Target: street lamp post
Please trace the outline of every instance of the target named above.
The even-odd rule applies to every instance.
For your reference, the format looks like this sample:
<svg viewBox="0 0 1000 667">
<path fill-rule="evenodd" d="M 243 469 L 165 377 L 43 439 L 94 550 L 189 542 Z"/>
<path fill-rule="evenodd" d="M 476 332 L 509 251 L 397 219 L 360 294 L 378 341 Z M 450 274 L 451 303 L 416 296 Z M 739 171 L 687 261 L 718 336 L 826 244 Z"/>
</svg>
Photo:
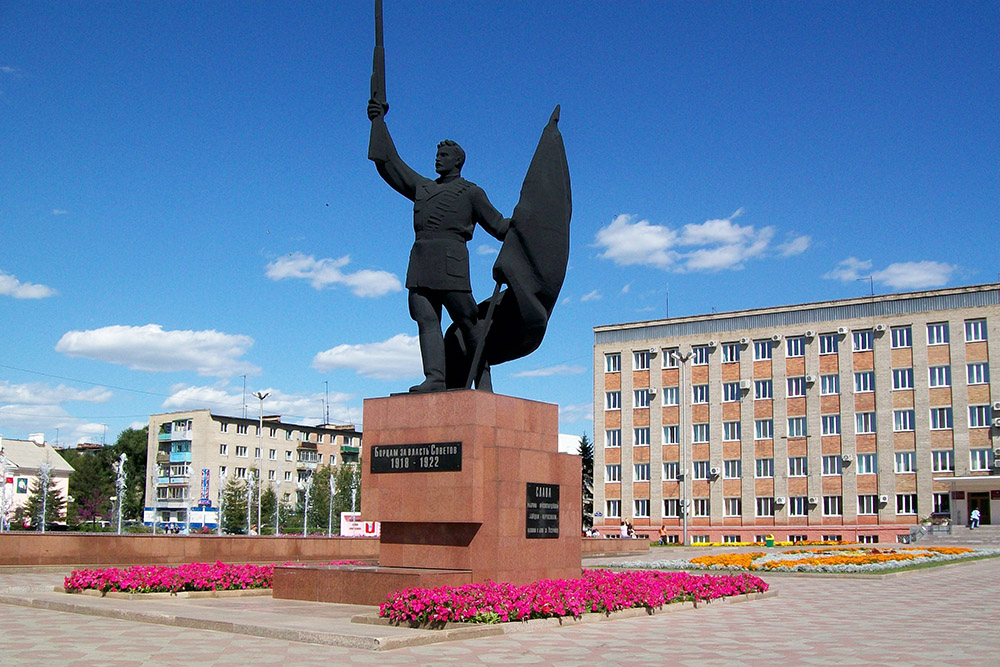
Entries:
<svg viewBox="0 0 1000 667">
<path fill-rule="evenodd" d="M 688 438 L 688 430 L 685 421 L 685 409 L 688 403 L 688 390 L 685 384 L 685 371 L 687 362 L 691 359 L 692 354 L 689 350 L 685 355 L 677 351 L 672 353 L 679 364 L 679 440 L 681 479 L 680 496 L 680 508 L 682 519 L 683 543 L 685 547 L 688 543 L 688 506 L 690 502 L 689 494 L 690 472 L 689 468 L 690 464 L 687 450 Z"/>
<path fill-rule="evenodd" d="M 313 478 L 310 474 L 305 483 L 304 498 L 303 509 L 304 507 L 303 518 L 303 536 L 308 536 L 308 514 L 310 506 L 310 494 L 313 482 Z"/>
<path fill-rule="evenodd" d="M 257 391 L 251 395 L 258 398 L 260 406 L 259 417 L 259 421 L 257 433 L 258 441 L 258 451 L 262 451 L 263 404 L 263 402 L 270 394 L 270 392 Z M 257 517 L 258 535 L 261 531 L 261 506 L 260 508 L 262 479 L 259 479 L 257 486 Z M 261 475 L 260 468 L 258 474 Z M 262 457 L 258 460 L 263 461 Z"/>
<path fill-rule="evenodd" d="M 329 500 L 328 523 L 328 537 L 332 537 L 332 522 L 335 487 L 335 480 L 332 468 L 330 468 L 330 474 L 328 479 L 329 485 Z"/>
<path fill-rule="evenodd" d="M 248 536 L 250 533 L 252 517 L 252 500 L 255 477 L 250 473 L 247 477 L 247 514 L 246 518 L 247 532 Z"/>
</svg>

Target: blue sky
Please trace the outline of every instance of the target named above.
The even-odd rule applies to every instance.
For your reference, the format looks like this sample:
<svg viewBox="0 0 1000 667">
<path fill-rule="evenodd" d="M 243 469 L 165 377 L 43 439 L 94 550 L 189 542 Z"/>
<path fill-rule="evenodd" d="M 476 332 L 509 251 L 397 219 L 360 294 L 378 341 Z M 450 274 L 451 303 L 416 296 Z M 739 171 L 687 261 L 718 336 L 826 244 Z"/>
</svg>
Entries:
<svg viewBox="0 0 1000 667">
<path fill-rule="evenodd" d="M 678 316 L 868 294 L 870 276 L 877 293 L 996 281 L 1000 138 L 1000 8 L 996 3 L 386 2 L 387 120 L 401 154 L 417 171 L 432 176 L 436 141 L 454 138 L 468 153 L 464 176 L 482 186 L 500 211 L 510 215 L 541 128 L 558 102 L 573 186 L 570 268 L 546 338 L 536 354 L 494 369 L 496 391 L 559 404 L 563 433 L 592 432 L 592 326 L 665 317 Z M 412 239 L 411 204 L 385 186 L 366 157 L 369 124 L 365 114 L 371 64 L 372 2 L 4 3 L 0 17 L 0 435 L 19 438 L 36 431 L 62 443 L 108 440 L 156 412 L 206 407 L 220 413 L 243 414 L 243 391 L 270 391 L 264 411 L 314 423 L 322 420 L 328 382 L 331 421 L 362 423 L 361 400 L 402 390 L 420 380 L 415 334 L 401 284 Z M 480 229 L 470 244 L 475 295 L 486 298 L 497 243 Z"/>
</svg>

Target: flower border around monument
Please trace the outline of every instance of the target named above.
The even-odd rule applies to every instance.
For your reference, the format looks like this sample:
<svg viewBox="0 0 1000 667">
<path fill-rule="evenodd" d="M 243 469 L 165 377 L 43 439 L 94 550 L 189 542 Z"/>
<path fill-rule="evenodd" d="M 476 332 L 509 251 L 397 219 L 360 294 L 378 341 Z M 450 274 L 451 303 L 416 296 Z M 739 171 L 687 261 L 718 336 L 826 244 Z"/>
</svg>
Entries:
<svg viewBox="0 0 1000 667">
<path fill-rule="evenodd" d="M 473 623 L 488 624 L 551 618 L 579 618 L 588 613 L 610 614 L 622 610 L 638 608 L 652 611 L 674 603 L 688 602 L 695 603 L 765 593 L 769 585 L 752 574 L 726 575 L 694 575 L 682 572 L 637 571 L 619 572 L 600 569 L 584 571 L 581 579 L 544 580 L 521 586 L 507 583 L 486 582 L 457 587 L 441 587 L 430 589 L 411 588 L 395 592 L 379 608 L 379 615 L 395 623 L 419 624 L 432 627 L 452 623 Z"/>
<path fill-rule="evenodd" d="M 274 564 L 229 564 L 218 561 L 214 563 L 190 563 L 177 566 L 135 566 L 131 567 L 75 570 L 65 578 L 63 588 L 68 594 L 86 591 L 98 591 L 103 594 L 114 593 L 143 594 L 165 593 L 174 594 L 190 592 L 219 591 L 236 591 L 272 588 Z M 333 561 L 328 565 L 368 565 L 360 561 Z M 283 566 L 297 566 L 303 563 L 284 563 Z"/>
<path fill-rule="evenodd" d="M 700 556 L 688 559 L 660 560 L 643 563 L 628 561 L 608 563 L 608 567 L 630 570 L 641 569 L 670 570 L 711 570 L 777 572 L 832 573 L 881 573 L 929 565 L 939 565 L 951 562 L 1000 556 L 1000 550 L 957 547 L 863 547 L 853 546 L 793 550 L 775 553 L 751 552 Z"/>
</svg>

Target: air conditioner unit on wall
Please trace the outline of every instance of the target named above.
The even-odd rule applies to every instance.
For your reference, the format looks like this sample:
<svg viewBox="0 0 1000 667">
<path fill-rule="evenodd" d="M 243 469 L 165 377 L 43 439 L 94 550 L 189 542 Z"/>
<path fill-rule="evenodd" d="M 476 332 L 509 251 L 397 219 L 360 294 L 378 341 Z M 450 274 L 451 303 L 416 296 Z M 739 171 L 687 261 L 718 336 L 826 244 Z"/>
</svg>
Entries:
<svg viewBox="0 0 1000 667">
<path fill-rule="evenodd" d="M 656 397 L 657 393 L 657 389 L 653 387 L 648 388 L 649 396 L 649 397 L 651 401 Z"/>
<path fill-rule="evenodd" d="M 874 328 L 874 331 L 879 333 L 887 331 L 886 330 L 886 326 L 887 325 L 879 323 L 881 324 L 876 324 Z"/>
<path fill-rule="evenodd" d="M 997 401 L 992 404 L 992 408 L 994 412 L 1000 412 L 1000 401 Z"/>
<path fill-rule="evenodd" d="M 740 381 L 740 388 L 744 390 L 749 390 L 752 386 L 752 381 L 748 379 L 744 379 Z"/>
<path fill-rule="evenodd" d="M 853 460 L 853 456 L 850 454 L 841 454 L 841 459 L 844 464 L 850 464 Z"/>
<path fill-rule="evenodd" d="M 786 502 L 786 498 L 782 496 L 783 497 L 775 497 L 773 502 L 777 505 L 784 505 Z"/>
<path fill-rule="evenodd" d="M 994 466 L 1000 465 L 1000 448 L 993 450 L 994 460 Z"/>
<path fill-rule="evenodd" d="M 783 337 L 779 334 L 775 334 L 771 336 L 771 340 L 775 342 L 779 342 L 782 338 Z"/>
<path fill-rule="evenodd" d="M 711 467 L 710 470 L 710 475 L 714 477 L 716 477 L 720 475 L 721 471 L 719 467 Z"/>
<path fill-rule="evenodd" d="M 885 504 L 883 503 L 888 503 L 889 499 L 888 495 L 883 494 L 879 496 L 879 502 Z"/>
<path fill-rule="evenodd" d="M 808 338 L 814 338 L 816 334 L 815 330 L 809 330 L 805 331 L 805 336 Z"/>
<path fill-rule="evenodd" d="M 738 342 L 742 345 L 749 345 L 751 341 L 749 337 L 741 337 Z"/>
<path fill-rule="evenodd" d="M 715 340 L 709 340 L 708 343 L 708 347 L 711 348 L 715 348 L 718 346 L 718 342 Z"/>
<path fill-rule="evenodd" d="M 1000 428 L 1000 417 L 999 417 L 992 419 L 992 423 L 994 427 Z"/>
<path fill-rule="evenodd" d="M 659 350 L 659 348 L 653 347 L 651 347 L 648 352 L 648 353 L 650 357 L 654 357 L 658 354 Z"/>
<path fill-rule="evenodd" d="M 848 332 L 848 328 L 846 327 L 839 327 L 836 332 L 840 335 L 846 335 Z"/>
<path fill-rule="evenodd" d="M 811 384 L 816 382 L 817 378 L 817 376 L 813 374 L 808 374 L 804 377 L 806 382 Z"/>
<path fill-rule="evenodd" d="M 818 503 L 818 498 L 816 497 L 808 497 L 808 504 L 813 505 L 817 505 Z"/>
</svg>

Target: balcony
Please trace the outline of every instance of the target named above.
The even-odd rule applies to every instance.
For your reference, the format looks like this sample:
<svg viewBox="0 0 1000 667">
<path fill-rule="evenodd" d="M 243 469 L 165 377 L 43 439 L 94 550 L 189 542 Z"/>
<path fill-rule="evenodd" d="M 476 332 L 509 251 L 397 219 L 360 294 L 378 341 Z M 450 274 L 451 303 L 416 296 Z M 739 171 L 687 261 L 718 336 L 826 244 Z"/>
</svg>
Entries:
<svg viewBox="0 0 1000 667">
<path fill-rule="evenodd" d="M 164 432 L 160 432 L 159 434 L 158 432 L 158 441 L 170 441 L 171 439 L 171 435 L 169 432 L 165 433 Z"/>
<path fill-rule="evenodd" d="M 342 454 L 360 454 L 360 446 L 345 445 L 341 445 L 340 450 Z"/>
<path fill-rule="evenodd" d="M 191 462 L 191 451 L 186 452 L 171 452 L 169 456 L 169 463 L 182 462 Z"/>
<path fill-rule="evenodd" d="M 157 451 L 155 462 L 159 464 L 164 464 L 170 462 L 170 453 L 165 451 Z"/>
<path fill-rule="evenodd" d="M 298 461 L 296 464 L 296 468 L 299 469 L 316 470 L 319 464 L 319 461 Z"/>
</svg>

